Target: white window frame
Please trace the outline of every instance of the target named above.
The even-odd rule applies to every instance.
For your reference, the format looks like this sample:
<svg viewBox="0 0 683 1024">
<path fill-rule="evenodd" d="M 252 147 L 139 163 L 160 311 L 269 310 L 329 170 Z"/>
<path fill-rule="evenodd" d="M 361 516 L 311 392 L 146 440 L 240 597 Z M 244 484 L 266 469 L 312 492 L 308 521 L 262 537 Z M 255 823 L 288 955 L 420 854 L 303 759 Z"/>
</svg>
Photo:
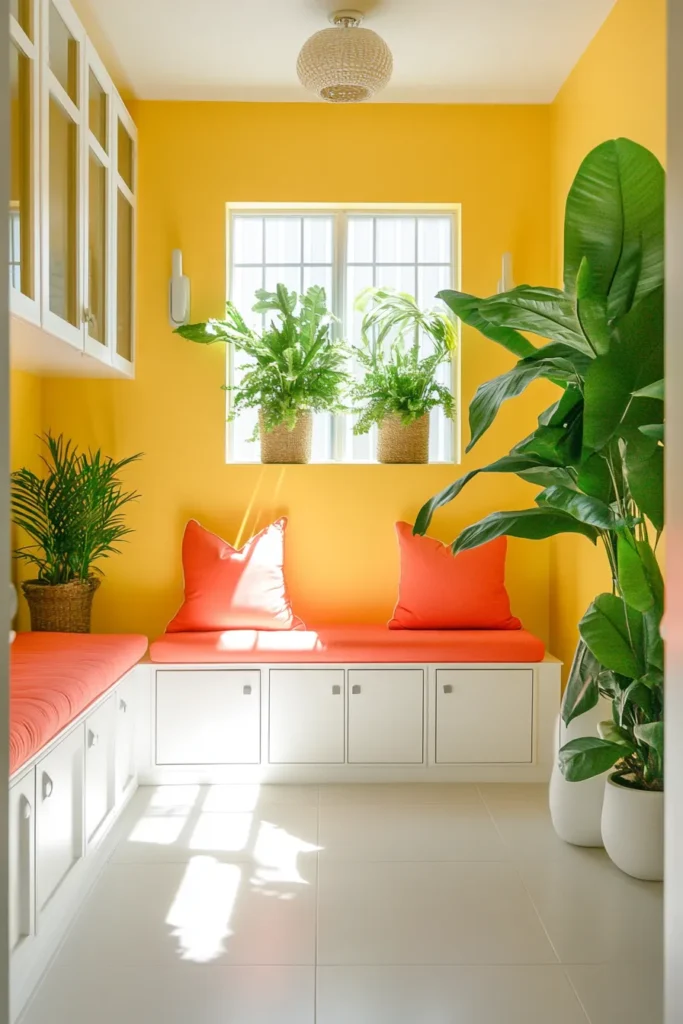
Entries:
<svg viewBox="0 0 683 1024">
<path fill-rule="evenodd" d="M 232 274 L 232 214 L 248 214 L 254 216 L 273 216 L 278 214 L 306 216 L 313 213 L 326 214 L 333 217 L 333 262 L 334 300 L 330 306 L 331 312 L 343 322 L 343 315 L 346 308 L 346 245 L 348 236 L 347 215 L 361 213 L 377 217 L 401 214 L 419 216 L 431 215 L 450 216 L 452 220 L 451 244 L 452 286 L 455 290 L 461 290 L 461 204 L 433 203 L 346 203 L 230 202 L 226 205 L 226 297 L 231 296 Z M 458 342 L 451 363 L 451 388 L 455 401 L 455 414 L 451 424 L 453 458 L 447 462 L 433 461 L 427 465 L 456 465 L 461 463 L 461 333 L 458 321 Z M 345 415 L 333 419 L 332 447 L 333 457 L 320 464 L 331 465 L 380 465 L 375 460 L 365 461 L 346 458 L 344 452 L 346 436 Z M 253 465 L 259 462 L 240 462 L 232 458 L 234 423 L 226 421 L 226 462 L 230 464 Z M 226 384 L 231 382 L 234 354 L 228 344 L 226 362 Z M 227 391 L 227 412 L 231 407 L 231 392 Z"/>
</svg>

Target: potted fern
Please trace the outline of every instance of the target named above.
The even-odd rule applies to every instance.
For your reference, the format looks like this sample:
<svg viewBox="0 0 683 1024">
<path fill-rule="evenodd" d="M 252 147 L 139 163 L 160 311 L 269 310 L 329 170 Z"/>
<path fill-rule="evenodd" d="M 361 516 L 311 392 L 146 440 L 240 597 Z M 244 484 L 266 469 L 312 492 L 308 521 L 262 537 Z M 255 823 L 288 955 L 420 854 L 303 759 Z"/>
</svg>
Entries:
<svg viewBox="0 0 683 1024">
<path fill-rule="evenodd" d="M 174 332 L 189 340 L 202 344 L 227 343 L 247 358 L 239 383 L 224 387 L 233 393 L 229 419 L 233 420 L 246 408 L 256 408 L 259 415 L 257 434 L 261 442 L 261 459 L 263 463 L 306 463 L 310 461 L 314 412 L 343 412 L 342 396 L 348 383 L 346 346 L 333 336 L 334 318 L 328 310 L 324 287 L 313 286 L 300 296 L 278 283 L 275 293 L 260 289 L 256 294 L 255 312 L 277 314 L 262 332 L 250 329 L 234 303 L 227 301 L 225 318 L 180 327 Z"/>
<path fill-rule="evenodd" d="M 142 457 L 138 454 L 116 461 L 98 451 L 82 452 L 62 435 L 54 437 L 48 432 L 42 438 L 47 453 L 41 457 L 46 472 L 41 477 L 24 467 L 11 475 L 11 503 L 12 521 L 28 536 L 30 543 L 16 549 L 13 555 L 36 569 L 37 577 L 21 584 L 30 609 L 32 630 L 88 633 L 90 629 L 92 600 L 100 581 L 101 570 L 95 563 L 119 551 L 117 544 L 132 531 L 126 527 L 122 511 L 125 505 L 139 497 L 138 493 L 124 490 L 118 474 L 123 468 Z"/>
<path fill-rule="evenodd" d="M 454 401 L 451 389 L 437 379 L 439 367 L 450 362 L 457 343 L 456 323 L 447 309 L 422 310 L 411 296 L 382 288 L 371 288 L 362 293 L 355 304 L 365 314 L 361 325 L 361 343 L 352 350 L 364 374 L 352 389 L 352 398 L 359 417 L 353 429 L 356 434 L 368 433 L 374 424 L 378 426 L 378 461 L 382 463 L 427 463 L 429 450 L 429 411 L 440 406 L 448 418 L 453 419 Z M 423 339 L 427 340 L 427 352 L 423 346 Z"/>
<path fill-rule="evenodd" d="M 558 387 L 557 401 L 540 416 L 537 429 L 496 462 L 472 471 L 431 499 L 420 512 L 414 530 L 424 534 L 436 509 L 452 501 L 478 472 L 513 473 L 542 487 L 533 509 L 496 512 L 466 529 L 453 544 L 455 552 L 478 546 L 500 535 L 541 539 L 570 531 L 604 547 L 612 578 L 612 592 L 597 596 L 579 624 L 580 642 L 563 700 L 562 715 L 565 728 L 597 707 L 602 696 L 611 704 L 611 717 L 601 720 L 596 732 L 576 735 L 561 747 L 550 800 L 554 823 L 563 815 L 553 801 L 566 798 L 566 791 L 610 772 L 597 810 L 606 851 L 622 870 L 644 880 L 663 877 L 664 712 L 662 620 L 665 590 L 655 550 L 664 527 L 664 387 L 664 171 L 653 154 L 625 138 L 604 142 L 586 157 L 569 192 L 565 222 L 565 289 L 522 287 L 488 298 L 443 291 L 440 296 L 463 321 L 512 353 L 520 360 L 506 373 L 480 386 L 470 407 L 471 449 L 492 423 L 503 402 L 522 393 L 535 379 L 547 379 Z M 532 345 L 525 333 L 548 339 L 546 344 Z M 561 788 L 561 777 L 573 785 Z"/>
</svg>

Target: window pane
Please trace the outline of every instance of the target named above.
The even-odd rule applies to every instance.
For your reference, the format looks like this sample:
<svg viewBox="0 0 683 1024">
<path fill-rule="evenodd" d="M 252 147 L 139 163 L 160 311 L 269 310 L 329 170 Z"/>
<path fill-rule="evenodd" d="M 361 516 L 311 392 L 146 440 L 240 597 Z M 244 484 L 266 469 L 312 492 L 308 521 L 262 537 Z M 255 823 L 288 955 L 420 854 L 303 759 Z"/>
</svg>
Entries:
<svg viewBox="0 0 683 1024">
<path fill-rule="evenodd" d="M 10 0 L 10 14 L 16 19 L 20 26 L 29 37 L 33 40 L 33 27 L 31 23 L 31 0 Z"/>
<path fill-rule="evenodd" d="M 325 289 L 328 308 L 329 310 L 332 300 L 332 268 L 320 266 L 308 266 L 303 268 L 303 280 L 302 291 L 304 292 L 313 285 L 317 285 L 321 286 Z"/>
<path fill-rule="evenodd" d="M 436 297 L 438 292 L 443 289 L 453 287 L 452 272 L 450 266 L 419 266 L 417 274 L 418 280 L 416 297 L 419 305 L 428 308 L 439 306 L 440 301 Z"/>
<path fill-rule="evenodd" d="M 263 320 L 262 314 L 253 312 L 252 308 L 256 302 L 255 292 L 263 287 L 263 271 L 261 267 L 235 267 L 232 276 L 231 299 L 249 326 L 260 330 Z"/>
<path fill-rule="evenodd" d="M 452 222 L 451 217 L 433 217 L 422 217 L 418 219 L 418 261 L 426 263 L 439 263 L 450 264 L 452 256 L 452 242 L 451 238 Z"/>
<path fill-rule="evenodd" d="M 91 151 L 89 161 L 89 213 L 88 276 L 88 307 L 90 318 L 88 322 L 88 332 L 90 337 L 104 344 L 106 337 L 105 310 L 107 236 L 106 223 L 107 197 L 107 171 Z"/>
<path fill-rule="evenodd" d="M 333 223 L 331 217 L 306 217 L 303 223 L 303 263 L 314 263 L 331 264 L 333 259 Z"/>
<path fill-rule="evenodd" d="M 133 173 L 134 161 L 134 145 L 133 140 L 121 120 L 119 120 L 117 137 L 118 141 L 118 172 L 121 177 L 127 186 L 132 190 L 134 189 Z"/>
<path fill-rule="evenodd" d="M 77 314 L 77 271 L 78 267 L 77 250 L 78 224 L 77 197 L 77 127 L 56 100 L 51 95 L 49 122 L 49 304 L 52 312 L 74 325 L 80 324 L 80 318 Z"/>
<path fill-rule="evenodd" d="M 118 355 L 128 360 L 132 359 L 133 338 L 132 311 L 132 299 L 133 233 L 133 210 L 128 200 L 121 192 L 117 190 L 117 326 L 116 349 Z"/>
<path fill-rule="evenodd" d="M 301 266 L 267 266 L 265 269 L 265 288 L 270 291 L 275 291 L 277 284 L 281 283 L 285 285 L 289 291 L 301 292 L 302 278 Z"/>
<path fill-rule="evenodd" d="M 391 217 L 379 216 L 376 222 L 377 247 L 376 258 L 377 263 L 414 263 L 416 259 L 416 222 L 414 217 Z"/>
<path fill-rule="evenodd" d="M 49 65 L 56 78 L 74 103 L 78 104 L 78 79 L 79 45 L 70 32 L 54 5 L 51 2 L 49 13 Z"/>
<path fill-rule="evenodd" d="M 9 260 L 11 285 L 29 297 L 33 298 L 33 194 L 31 176 L 31 132 L 32 122 L 31 99 L 31 66 L 28 58 L 10 41 L 10 139 L 11 161 L 10 188 L 10 245 Z"/>
<path fill-rule="evenodd" d="M 346 276 L 346 307 L 344 317 L 344 325 L 349 339 L 356 345 L 360 340 L 360 329 L 363 317 L 362 313 L 355 309 L 356 300 L 361 293 L 373 285 L 373 268 L 369 266 L 348 266 Z"/>
<path fill-rule="evenodd" d="M 233 237 L 232 241 L 233 249 L 233 262 L 239 264 L 261 264 L 263 260 L 263 217 L 247 217 L 235 216 L 233 220 Z"/>
<path fill-rule="evenodd" d="M 108 148 L 107 127 L 108 96 L 91 69 L 89 75 L 89 128 L 106 153 Z"/>
<path fill-rule="evenodd" d="M 269 264 L 297 264 L 301 262 L 301 251 L 302 217 L 267 217 L 265 223 L 265 262 Z"/>
<path fill-rule="evenodd" d="M 378 265 L 376 269 L 376 283 L 378 287 L 388 288 L 392 288 L 402 292 L 406 292 L 414 297 L 416 289 L 416 277 L 415 266 L 384 266 Z"/>
<path fill-rule="evenodd" d="M 374 259 L 374 217 L 349 216 L 348 220 L 347 263 L 372 263 Z"/>
</svg>

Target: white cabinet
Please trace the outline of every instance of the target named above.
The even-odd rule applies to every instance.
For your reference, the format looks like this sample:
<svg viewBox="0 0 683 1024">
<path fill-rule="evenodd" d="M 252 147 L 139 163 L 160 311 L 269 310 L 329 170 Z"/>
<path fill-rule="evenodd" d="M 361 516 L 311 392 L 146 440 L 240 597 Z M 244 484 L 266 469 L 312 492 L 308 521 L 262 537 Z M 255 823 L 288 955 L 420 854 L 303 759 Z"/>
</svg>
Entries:
<svg viewBox="0 0 683 1024">
<path fill-rule="evenodd" d="M 87 717 L 85 724 L 85 826 L 86 842 L 90 843 L 114 805 L 114 749 L 116 720 L 115 715 L 116 696 L 111 696 L 94 712 Z"/>
<path fill-rule="evenodd" d="M 370 670 L 348 670 L 348 762 L 355 763 L 422 764 L 424 759 L 424 672 L 420 669 L 374 669 Z"/>
<path fill-rule="evenodd" d="M 344 669 L 317 670 L 313 669 L 294 669 L 290 670 L 271 670 L 269 697 L 269 762 L 276 764 L 340 764 L 344 762 Z"/>
<path fill-rule="evenodd" d="M 36 766 L 37 809 L 36 826 L 36 893 L 38 914 L 42 911 L 70 871 L 83 855 L 83 782 L 84 760 L 84 725 L 73 730 L 49 753 Z"/>
<path fill-rule="evenodd" d="M 69 0 L 22 0 L 17 9 L 30 11 L 31 36 L 12 18 L 12 86 L 17 101 L 11 127 L 19 159 L 12 189 L 10 253 L 13 364 L 24 369 L 79 376 L 134 376 L 133 294 L 135 210 L 136 131 L 131 119 Z"/>
<path fill-rule="evenodd" d="M 531 669 L 507 669 L 460 669 L 438 670 L 436 681 L 436 762 L 440 764 L 457 763 L 530 763 L 532 759 L 533 707 L 533 673 Z"/>
<path fill-rule="evenodd" d="M 156 764 L 256 764 L 260 762 L 260 673 L 256 670 L 221 670 L 177 671 L 170 670 L 156 672 Z"/>
<path fill-rule="evenodd" d="M 115 696 L 116 716 L 115 739 L 115 801 L 120 803 L 136 776 L 136 730 L 137 708 L 136 678 L 134 674 L 121 683 Z"/>
<path fill-rule="evenodd" d="M 34 933 L 34 840 L 35 818 L 35 770 L 31 771 L 9 789 L 9 849 L 8 853 L 9 881 L 9 943 L 10 953 L 17 951 Z"/>
</svg>

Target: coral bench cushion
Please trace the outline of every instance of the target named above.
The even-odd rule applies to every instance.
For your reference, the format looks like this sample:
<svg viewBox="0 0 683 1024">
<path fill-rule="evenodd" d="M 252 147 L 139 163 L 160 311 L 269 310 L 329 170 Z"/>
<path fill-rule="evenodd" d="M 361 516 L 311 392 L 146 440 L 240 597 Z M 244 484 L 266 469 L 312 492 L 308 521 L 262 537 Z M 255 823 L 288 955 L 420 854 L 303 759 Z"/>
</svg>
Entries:
<svg viewBox="0 0 683 1024">
<path fill-rule="evenodd" d="M 138 635 L 98 635 L 37 632 L 19 634 L 11 647 L 10 704 L 10 773 L 14 772 L 51 740 L 89 705 L 113 685 L 145 655 L 148 638 Z"/>
<path fill-rule="evenodd" d="M 319 663 L 523 663 L 543 661 L 545 650 L 543 642 L 525 630 L 391 630 L 381 625 L 352 625 L 348 626 L 327 626 L 285 633 L 272 631 L 232 630 L 217 632 L 166 634 L 151 644 L 150 657 L 153 662 L 170 664 Z"/>
</svg>

